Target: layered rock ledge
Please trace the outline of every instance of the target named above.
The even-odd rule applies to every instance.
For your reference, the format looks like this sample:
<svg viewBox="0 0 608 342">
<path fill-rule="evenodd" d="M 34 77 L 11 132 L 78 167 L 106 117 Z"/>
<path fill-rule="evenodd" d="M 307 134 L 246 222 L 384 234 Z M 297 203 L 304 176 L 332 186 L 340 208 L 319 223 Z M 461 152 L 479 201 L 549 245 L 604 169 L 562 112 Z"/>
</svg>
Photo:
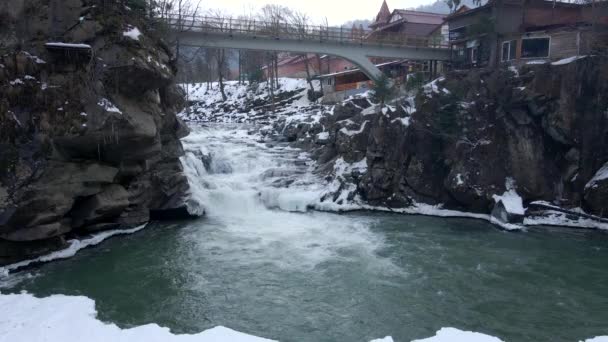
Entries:
<svg viewBox="0 0 608 342">
<path fill-rule="evenodd" d="M 180 138 L 188 134 L 188 129 L 175 115 L 184 105 L 183 92 L 173 84 L 175 64 L 170 50 L 160 37 L 156 27 L 129 8 L 122 6 L 104 6 L 101 1 L 72 0 L 61 2 L 60 8 L 53 8 L 53 1 L 23 0 L 0 6 L 1 21 L 0 34 L 0 265 L 34 257 L 65 246 L 66 237 L 105 230 L 136 227 L 154 218 L 189 216 L 186 207 L 189 186 L 179 159 L 183 152 Z M 60 11 L 61 21 L 57 22 L 56 11 Z M 27 28 L 22 24 L 27 17 Z"/>
</svg>

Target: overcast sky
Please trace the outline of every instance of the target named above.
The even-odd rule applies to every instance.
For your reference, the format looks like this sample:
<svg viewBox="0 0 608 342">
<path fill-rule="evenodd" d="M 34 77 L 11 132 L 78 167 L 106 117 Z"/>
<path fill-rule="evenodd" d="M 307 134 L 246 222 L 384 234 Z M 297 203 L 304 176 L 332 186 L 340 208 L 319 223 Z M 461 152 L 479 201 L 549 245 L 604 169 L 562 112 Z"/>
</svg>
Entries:
<svg viewBox="0 0 608 342">
<path fill-rule="evenodd" d="M 382 3 L 382 0 L 203 0 L 203 6 L 207 8 L 220 9 L 232 14 L 237 15 L 247 12 L 251 12 L 251 9 L 257 10 L 269 3 L 279 4 L 308 14 L 318 23 L 326 17 L 330 25 L 339 25 L 347 21 L 357 19 L 372 19 L 377 13 Z M 396 8 L 410 8 L 434 2 L 433 0 L 386 0 L 391 11 Z"/>
</svg>

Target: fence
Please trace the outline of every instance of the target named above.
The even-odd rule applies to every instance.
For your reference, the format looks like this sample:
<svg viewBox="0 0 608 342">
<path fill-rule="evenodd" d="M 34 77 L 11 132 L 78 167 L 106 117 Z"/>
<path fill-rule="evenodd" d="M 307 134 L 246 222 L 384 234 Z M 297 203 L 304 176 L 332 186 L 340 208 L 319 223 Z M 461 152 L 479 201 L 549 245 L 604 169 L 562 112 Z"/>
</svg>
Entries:
<svg viewBox="0 0 608 342">
<path fill-rule="evenodd" d="M 180 32 L 190 31 L 195 32 L 222 34 L 233 36 L 248 36 L 254 38 L 266 38 L 280 40 L 289 40 L 312 41 L 346 44 L 377 45 L 399 47 L 418 47 L 447 48 L 441 40 L 434 37 L 410 35 L 406 33 L 396 33 L 375 32 L 370 30 L 352 29 L 341 27 L 337 27 L 293 24 L 281 21 L 263 21 L 252 19 L 240 19 L 197 16 L 181 16 L 172 14 L 166 20 L 169 26 Z"/>
</svg>

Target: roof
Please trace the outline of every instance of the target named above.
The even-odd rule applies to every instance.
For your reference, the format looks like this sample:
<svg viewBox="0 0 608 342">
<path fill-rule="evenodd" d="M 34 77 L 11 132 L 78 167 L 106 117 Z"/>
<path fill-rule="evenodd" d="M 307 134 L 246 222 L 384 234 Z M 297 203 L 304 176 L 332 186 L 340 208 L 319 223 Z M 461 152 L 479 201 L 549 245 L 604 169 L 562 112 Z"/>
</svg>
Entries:
<svg viewBox="0 0 608 342">
<path fill-rule="evenodd" d="M 376 17 L 375 21 L 372 25 L 384 24 L 384 23 L 388 22 L 389 19 L 391 15 L 391 13 L 386 2 L 386 0 L 384 0 L 380 10 Z"/>
<path fill-rule="evenodd" d="M 474 8 L 470 8 L 464 5 L 461 7 L 455 12 L 447 17 L 446 20 L 447 21 L 458 18 L 474 14 L 491 8 L 492 6 L 492 1 L 490 0 L 485 5 Z"/>
<path fill-rule="evenodd" d="M 383 23 L 377 22 L 369 26 L 377 30 L 384 30 L 392 27 L 404 25 L 404 23 L 413 24 L 408 30 L 408 32 L 412 30 L 414 26 L 422 26 L 417 32 L 409 32 L 416 35 L 427 35 L 434 30 L 435 27 L 442 25 L 445 21 L 446 16 L 443 14 L 410 10 L 395 9 L 388 19 Z M 399 19 L 391 22 L 391 19 L 398 15 Z"/>
<path fill-rule="evenodd" d="M 343 75 L 356 73 L 360 72 L 360 68 L 354 68 L 356 69 L 352 69 L 334 73 L 316 76 L 317 79 L 333 77 Z M 399 64 L 404 62 L 407 60 L 396 60 L 394 61 L 378 64 L 375 66 L 379 68 L 381 67 L 390 65 Z"/>
<path fill-rule="evenodd" d="M 442 24 L 445 18 L 444 14 L 417 11 L 409 10 L 396 9 L 392 15 L 398 14 L 406 21 L 412 23 L 440 25 Z"/>
</svg>

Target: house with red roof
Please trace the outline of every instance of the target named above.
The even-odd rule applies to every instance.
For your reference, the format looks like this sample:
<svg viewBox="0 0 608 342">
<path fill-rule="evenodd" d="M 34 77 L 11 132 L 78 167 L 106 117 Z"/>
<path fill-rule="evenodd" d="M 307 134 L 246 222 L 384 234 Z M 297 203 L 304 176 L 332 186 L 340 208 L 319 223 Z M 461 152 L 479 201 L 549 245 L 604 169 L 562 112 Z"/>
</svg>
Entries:
<svg viewBox="0 0 608 342">
<path fill-rule="evenodd" d="M 446 30 L 440 30 L 444 25 L 447 29 L 447 24 L 445 23 L 446 15 L 442 14 L 402 9 L 396 9 L 391 12 L 388 7 L 386 0 L 384 0 L 379 12 L 374 21 L 369 27 L 373 30 L 369 37 L 395 36 L 400 39 L 407 39 L 408 43 L 419 45 L 427 45 L 429 41 L 439 43 L 447 41 L 447 36 L 441 36 Z"/>
</svg>

